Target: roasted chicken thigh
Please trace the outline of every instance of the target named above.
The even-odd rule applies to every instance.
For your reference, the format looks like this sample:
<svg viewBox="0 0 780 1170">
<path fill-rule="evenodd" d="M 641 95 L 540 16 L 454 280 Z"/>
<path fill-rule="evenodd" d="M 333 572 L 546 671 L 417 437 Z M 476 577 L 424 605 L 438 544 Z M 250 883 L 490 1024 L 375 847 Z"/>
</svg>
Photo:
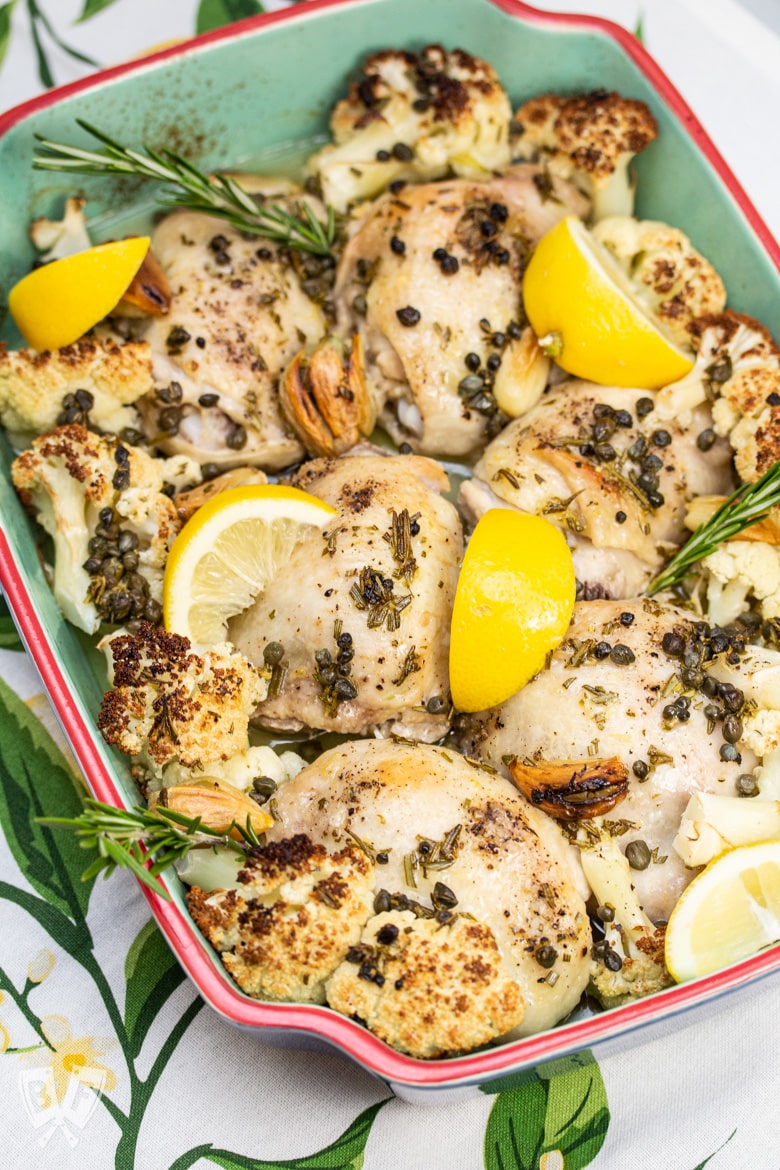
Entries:
<svg viewBox="0 0 780 1170">
<path fill-rule="evenodd" d="M 323 532 L 315 531 L 297 545 L 283 575 L 274 580 L 250 608 L 230 623 L 229 635 L 235 646 L 257 664 L 284 651 L 278 664 L 282 680 L 259 707 L 256 716 L 263 726 L 280 729 L 320 729 L 363 734 L 378 728 L 428 741 L 438 739 L 449 727 L 448 649 L 450 620 L 462 544 L 461 525 L 455 507 L 440 495 L 449 485 L 441 466 L 420 456 L 354 455 L 306 463 L 293 483 L 331 504 L 339 513 Z"/>
<path fill-rule="evenodd" d="M 461 745 L 474 756 L 504 772 L 513 759 L 528 764 L 527 780 L 532 787 L 533 766 L 559 763 L 571 778 L 584 762 L 607 764 L 615 760 L 627 770 L 627 794 L 595 822 L 618 835 L 621 847 L 640 840 L 648 847 L 650 863 L 631 874 L 640 900 L 651 920 L 665 920 L 694 873 L 686 868 L 672 847 L 688 797 L 696 792 L 734 792 L 737 777 L 757 764 L 753 753 L 732 741 L 749 719 L 739 687 L 717 682 L 718 662 L 742 651 L 734 638 L 675 607 L 649 599 L 577 603 L 568 635 L 551 657 L 549 666 L 501 706 L 470 718 Z M 540 782 L 535 801 L 546 799 Z M 581 799 L 574 791 L 572 809 Z"/>
</svg>

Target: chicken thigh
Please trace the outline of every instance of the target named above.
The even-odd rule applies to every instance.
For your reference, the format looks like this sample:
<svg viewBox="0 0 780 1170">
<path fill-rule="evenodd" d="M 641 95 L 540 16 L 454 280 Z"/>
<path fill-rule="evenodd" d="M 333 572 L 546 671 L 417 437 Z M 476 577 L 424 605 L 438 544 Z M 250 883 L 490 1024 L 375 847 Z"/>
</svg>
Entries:
<svg viewBox="0 0 780 1170">
<path fill-rule="evenodd" d="M 647 868 L 632 870 L 632 879 L 643 907 L 653 921 L 665 920 L 692 875 L 671 847 L 689 796 L 697 792 L 734 792 L 737 777 L 757 764 L 753 752 L 732 742 L 750 721 L 742 693 L 735 685 L 716 681 L 720 661 L 739 660 L 745 639 L 694 620 L 689 613 L 651 599 L 578 602 L 567 637 L 553 654 L 548 667 L 501 706 L 468 719 L 461 743 L 465 751 L 503 771 L 512 758 L 529 765 L 526 776 L 533 783 L 533 766 L 552 762 L 605 763 L 616 760 L 628 769 L 626 796 L 595 823 L 612 826 L 623 848 L 633 841 L 644 841 L 652 858 Z M 541 787 L 533 799 L 544 799 Z"/>
<path fill-rule="evenodd" d="M 528 340 L 520 331 L 520 276 L 531 245 L 568 212 L 587 214 L 587 200 L 570 184 L 555 179 L 552 191 L 542 169 L 525 164 L 487 182 L 460 180 L 406 187 L 399 193 L 386 195 L 370 206 L 344 251 L 339 266 L 335 291 L 342 331 L 361 329 L 381 423 L 398 442 L 407 441 L 421 453 L 459 457 L 479 449 L 505 418 L 497 413 L 502 380 L 508 384 L 528 376 Z M 538 360 L 546 366 L 546 360 L 537 349 Z M 543 375 L 536 394 L 544 388 Z"/>
<path fill-rule="evenodd" d="M 361 734 L 377 728 L 431 742 L 446 733 L 449 723 L 448 649 L 450 620 L 463 540 L 457 511 L 440 493 L 448 488 L 447 476 L 439 465 L 421 456 L 356 455 L 307 462 L 293 483 L 331 504 L 339 513 L 323 532 L 315 531 L 297 545 L 283 574 L 273 581 L 250 608 L 230 623 L 229 638 L 252 661 L 261 664 L 270 644 L 284 648 L 279 666 L 284 679 L 259 706 L 256 717 L 265 727 L 297 730 L 303 727 Z"/>
<path fill-rule="evenodd" d="M 584 597 L 632 597 L 640 593 L 668 555 L 670 548 L 683 541 L 686 505 L 694 496 L 731 493 L 730 445 L 714 436 L 709 405 L 697 406 L 685 427 L 672 419 L 657 420 L 654 415 L 655 397 L 651 392 L 611 388 L 572 379 L 546 394 L 536 406 L 515 420 L 488 446 L 475 468 L 473 479 L 462 484 L 459 504 L 472 521 L 492 506 L 511 506 L 546 517 L 563 529 L 573 550 L 575 569 Z"/>
<path fill-rule="evenodd" d="M 278 790 L 277 821 L 267 835 L 274 841 L 302 832 L 334 849 L 357 841 L 375 857 L 376 890 L 386 890 L 385 901 L 400 893 L 418 904 L 436 903 L 435 883 L 442 882 L 458 902 L 448 898 L 449 907 L 491 928 L 507 972 L 518 982 L 526 1006 L 523 1021 L 508 1038 L 534 1033 L 554 1025 L 575 1007 L 589 979 L 591 934 L 582 896 L 575 884 L 570 848 L 554 822 L 530 806 L 505 779 L 478 768 L 454 751 L 435 747 L 370 740 L 349 742 L 330 750 Z"/>
<path fill-rule="evenodd" d="M 153 233 L 153 248 L 170 281 L 172 297 L 168 315 L 152 318 L 144 336 L 153 349 L 153 367 L 158 393 L 139 402 L 148 434 L 168 454 L 182 453 L 220 468 L 251 464 L 273 471 L 299 460 L 304 450 L 280 411 L 276 386 L 280 374 L 303 345 L 317 342 L 326 330 L 321 308 L 305 294 L 288 255 L 271 243 L 241 234 L 220 219 L 184 209 L 167 216 Z"/>
</svg>

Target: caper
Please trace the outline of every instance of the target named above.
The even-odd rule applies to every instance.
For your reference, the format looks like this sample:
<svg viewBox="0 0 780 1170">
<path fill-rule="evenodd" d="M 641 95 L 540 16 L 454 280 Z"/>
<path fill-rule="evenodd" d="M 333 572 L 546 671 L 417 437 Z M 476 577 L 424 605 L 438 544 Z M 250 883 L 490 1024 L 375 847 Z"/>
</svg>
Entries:
<svg viewBox="0 0 780 1170">
<path fill-rule="evenodd" d="M 615 917 L 615 908 L 609 904 L 605 904 L 603 905 L 599 905 L 596 910 L 596 915 L 599 920 L 604 923 L 610 923 L 614 921 Z"/>
<path fill-rule="evenodd" d="M 254 777 L 252 783 L 253 793 L 264 801 L 269 799 L 277 790 L 278 785 L 271 777 L 265 776 Z"/>
<path fill-rule="evenodd" d="M 130 550 L 122 555 L 122 563 L 126 572 L 135 572 L 138 568 L 140 561 L 140 557 L 137 550 Z"/>
<path fill-rule="evenodd" d="M 323 648 L 316 651 L 314 656 L 316 663 L 320 666 L 331 663 L 332 661 L 332 656 L 330 652 L 327 648 Z"/>
<path fill-rule="evenodd" d="M 649 765 L 643 760 L 635 760 L 632 766 L 632 770 L 634 774 L 640 781 L 644 781 L 647 777 L 649 775 L 650 769 Z"/>
<path fill-rule="evenodd" d="M 611 972 L 616 972 L 622 969 L 623 964 L 623 960 L 619 954 L 612 948 L 608 948 L 604 956 L 604 964 Z"/>
<path fill-rule="evenodd" d="M 281 662 L 285 653 L 283 643 L 276 641 L 267 643 L 263 650 L 263 658 L 265 665 L 274 666 Z"/>
<path fill-rule="evenodd" d="M 685 638 L 675 631 L 669 631 L 663 635 L 662 642 L 662 648 L 668 657 L 679 657 L 684 653 L 686 646 Z"/>
<path fill-rule="evenodd" d="M 442 696 L 436 695 L 429 698 L 426 703 L 426 711 L 430 714 L 434 715 L 439 714 L 445 710 L 447 704 Z"/>
<path fill-rule="evenodd" d="M 337 678 L 334 684 L 334 691 L 339 700 L 346 701 L 356 698 L 357 694 L 357 687 L 347 679 L 343 678 Z"/>
<path fill-rule="evenodd" d="M 162 619 L 162 607 L 160 603 L 153 598 L 149 598 L 145 603 L 143 615 L 145 620 L 155 625 L 160 624 Z"/>
<path fill-rule="evenodd" d="M 753 797 L 759 794 L 759 787 L 758 783 L 753 775 L 749 774 L 742 774 L 737 778 L 735 786 L 738 795 L 742 797 Z"/>
<path fill-rule="evenodd" d="M 548 944 L 544 944 L 538 947 L 534 953 L 534 957 L 539 965 L 545 969 L 549 969 L 553 967 L 558 957 L 558 953 L 555 947 Z"/>
<path fill-rule="evenodd" d="M 458 899 L 452 890 L 444 883 L 437 881 L 434 886 L 431 896 L 432 903 L 436 909 L 453 909 L 458 903 Z"/>
<path fill-rule="evenodd" d="M 373 907 L 376 914 L 390 911 L 392 904 L 391 894 L 386 889 L 380 889 L 375 896 Z"/>
<path fill-rule="evenodd" d="M 730 714 L 725 717 L 722 727 L 722 733 L 725 740 L 730 744 L 734 744 L 742 737 L 743 731 L 743 726 L 742 722 L 737 715 Z"/>
<path fill-rule="evenodd" d="M 635 653 L 626 645 L 618 642 L 612 649 L 610 656 L 612 660 L 619 665 L 627 665 L 635 662 Z"/>
<path fill-rule="evenodd" d="M 640 839 L 631 842 L 626 846 L 625 855 L 631 868 L 640 871 L 647 869 L 652 859 L 651 851 L 645 841 Z"/>
<path fill-rule="evenodd" d="M 239 450 L 246 446 L 247 440 L 247 433 L 245 428 L 239 424 L 235 424 L 226 437 L 225 441 L 227 446 L 233 450 Z"/>
<path fill-rule="evenodd" d="M 721 746 L 719 754 L 721 759 L 725 762 L 739 762 L 741 758 L 740 754 L 735 746 L 730 743 L 725 743 Z"/>
</svg>

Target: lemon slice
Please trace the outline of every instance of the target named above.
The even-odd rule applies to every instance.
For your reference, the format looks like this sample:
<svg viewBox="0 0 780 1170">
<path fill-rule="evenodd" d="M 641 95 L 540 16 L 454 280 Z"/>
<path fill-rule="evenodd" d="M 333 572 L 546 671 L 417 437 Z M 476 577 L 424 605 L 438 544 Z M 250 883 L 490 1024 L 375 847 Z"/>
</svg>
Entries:
<svg viewBox="0 0 780 1170">
<path fill-rule="evenodd" d="M 629 386 L 641 389 L 657 389 L 683 378 L 693 367 L 693 357 L 681 350 L 639 298 L 639 293 L 614 258 L 588 231 L 577 217 L 569 216 L 560 221 L 539 241 L 526 268 L 523 285 L 524 306 L 529 322 L 540 342 L 566 372 L 603 385 Z"/>
<path fill-rule="evenodd" d="M 505 509 L 491 509 L 479 520 L 466 550 L 456 590 L 451 629 L 450 658 L 450 680 L 453 703 L 460 711 L 473 712 L 495 706 L 513 695 L 543 667 L 547 653 L 560 643 L 569 625 L 575 598 L 575 577 L 571 553 L 560 530 L 544 518 Z"/>
<path fill-rule="evenodd" d="M 733 848 L 713 860 L 686 888 L 671 914 L 666 932 L 665 951 L 666 964 L 674 979 L 680 982 L 718 970 L 780 940 L 780 840 Z"/>
<path fill-rule="evenodd" d="M 56 349 L 74 343 L 116 307 L 142 264 L 150 245 L 150 237 L 132 237 L 100 245 L 44 265 L 25 276 L 8 293 L 8 308 L 20 332 L 31 347 L 39 351 Z"/>
<path fill-rule="evenodd" d="M 284 567 L 295 545 L 310 528 L 321 528 L 338 514 L 332 507 L 304 491 L 279 485 L 253 485 L 224 491 L 198 509 L 177 535 L 167 559 L 163 587 L 164 624 L 167 630 L 187 636 L 195 646 L 209 646 L 225 640 L 229 618 L 243 611 Z"/>
</svg>

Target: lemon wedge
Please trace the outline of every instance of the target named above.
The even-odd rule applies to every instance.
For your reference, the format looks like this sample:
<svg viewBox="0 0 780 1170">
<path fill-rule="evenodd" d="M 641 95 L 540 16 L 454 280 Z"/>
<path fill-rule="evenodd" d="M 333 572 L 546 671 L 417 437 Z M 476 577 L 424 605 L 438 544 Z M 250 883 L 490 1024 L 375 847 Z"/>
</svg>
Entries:
<svg viewBox="0 0 780 1170">
<path fill-rule="evenodd" d="M 126 239 L 102 244 L 46 264 L 23 277 L 8 293 L 8 308 L 21 334 L 32 348 L 39 351 L 56 349 L 74 343 L 116 307 L 142 264 L 150 245 L 150 237 L 130 237 Z"/>
<path fill-rule="evenodd" d="M 686 887 L 670 916 L 665 937 L 665 958 L 670 974 L 678 982 L 708 974 L 749 956 L 780 939 L 780 840 L 733 848 L 716 858 Z"/>
<path fill-rule="evenodd" d="M 567 372 L 602 385 L 629 386 L 641 389 L 657 389 L 683 378 L 693 367 L 693 357 L 680 349 L 641 300 L 639 286 L 635 287 L 608 250 L 596 240 L 577 217 L 569 216 L 561 220 L 538 243 L 527 266 L 523 283 L 524 304 L 528 320 L 545 351 Z"/>
<path fill-rule="evenodd" d="M 248 607 L 271 579 L 282 571 L 295 545 L 310 529 L 323 527 L 338 513 L 322 500 L 292 487 L 265 484 L 235 488 L 221 492 L 201 507 L 186 523 L 174 541 L 166 563 L 163 587 L 164 624 L 167 630 L 187 636 L 195 646 L 208 646 L 225 640 L 228 620 Z"/>
<path fill-rule="evenodd" d="M 560 643 L 570 623 L 575 597 L 575 577 L 571 553 L 560 530 L 543 518 L 506 509 L 490 509 L 479 521 L 467 547 L 458 581 L 452 618 L 450 652 L 450 680 L 453 703 L 460 711 L 473 712 L 495 706 L 513 695 L 543 667 L 546 655 Z"/>
</svg>

